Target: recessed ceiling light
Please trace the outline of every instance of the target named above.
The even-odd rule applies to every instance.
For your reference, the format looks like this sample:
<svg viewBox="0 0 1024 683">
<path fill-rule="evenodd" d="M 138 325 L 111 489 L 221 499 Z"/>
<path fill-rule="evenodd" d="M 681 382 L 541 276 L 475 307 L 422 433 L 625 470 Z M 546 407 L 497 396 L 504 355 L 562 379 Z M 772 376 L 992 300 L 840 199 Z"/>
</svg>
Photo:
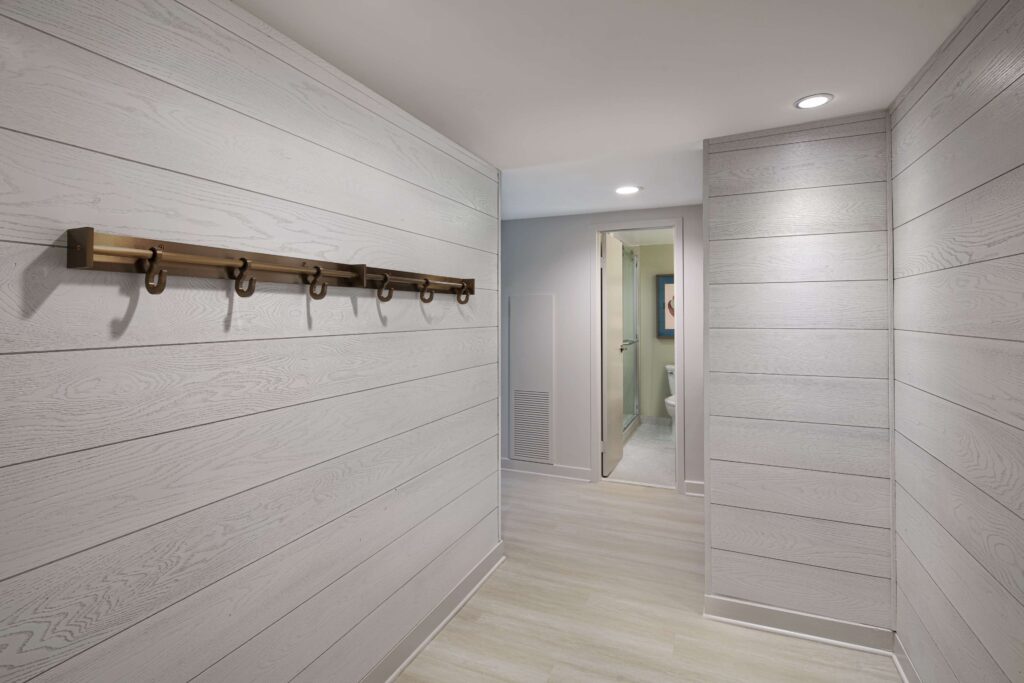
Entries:
<svg viewBox="0 0 1024 683">
<path fill-rule="evenodd" d="M 616 188 L 615 192 L 620 195 L 630 195 L 638 193 L 642 188 L 638 186 L 632 185 L 619 186 L 621 187 Z"/>
<path fill-rule="evenodd" d="M 828 93 L 819 93 L 799 98 L 794 104 L 799 109 L 810 109 L 822 106 L 833 100 L 834 96 Z"/>
</svg>

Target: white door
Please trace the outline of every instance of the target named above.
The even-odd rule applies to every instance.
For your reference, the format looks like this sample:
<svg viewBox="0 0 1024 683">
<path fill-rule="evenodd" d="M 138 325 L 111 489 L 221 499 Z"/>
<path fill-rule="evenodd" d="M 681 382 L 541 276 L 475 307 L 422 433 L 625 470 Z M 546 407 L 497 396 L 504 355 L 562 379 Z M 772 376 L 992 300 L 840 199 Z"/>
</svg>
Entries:
<svg viewBox="0 0 1024 683">
<path fill-rule="evenodd" d="M 610 234 L 603 234 L 602 239 L 602 398 L 603 408 L 602 431 L 603 448 L 602 453 L 602 476 L 609 476 L 621 459 L 623 450 L 623 362 L 622 355 L 623 333 L 622 243 Z"/>
</svg>

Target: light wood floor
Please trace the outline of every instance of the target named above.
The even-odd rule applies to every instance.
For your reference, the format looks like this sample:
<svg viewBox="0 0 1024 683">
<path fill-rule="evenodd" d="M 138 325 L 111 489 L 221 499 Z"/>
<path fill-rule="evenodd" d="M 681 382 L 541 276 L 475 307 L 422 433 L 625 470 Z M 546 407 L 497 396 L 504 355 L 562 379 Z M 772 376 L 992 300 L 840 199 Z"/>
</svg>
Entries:
<svg viewBox="0 0 1024 683">
<path fill-rule="evenodd" d="M 464 681 L 569 682 L 635 681 L 640 682 L 689 681 L 713 682 L 900 681 L 890 658 L 716 622 L 701 616 L 703 585 L 703 500 L 681 496 L 673 491 L 611 483 L 589 484 L 506 471 L 503 475 L 503 529 L 508 559 L 398 679 L 403 683 L 459 683 Z"/>
</svg>

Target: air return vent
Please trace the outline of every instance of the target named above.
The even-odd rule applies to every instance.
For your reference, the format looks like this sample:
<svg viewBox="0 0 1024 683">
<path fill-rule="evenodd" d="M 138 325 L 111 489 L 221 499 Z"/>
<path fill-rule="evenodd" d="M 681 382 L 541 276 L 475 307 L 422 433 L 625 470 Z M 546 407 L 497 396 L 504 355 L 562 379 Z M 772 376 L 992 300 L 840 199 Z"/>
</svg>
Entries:
<svg viewBox="0 0 1024 683">
<path fill-rule="evenodd" d="M 510 459 L 553 465 L 554 422 L 553 399 L 554 356 L 553 295 L 513 295 L 509 300 L 509 380 L 511 409 L 510 430 Z"/>
</svg>

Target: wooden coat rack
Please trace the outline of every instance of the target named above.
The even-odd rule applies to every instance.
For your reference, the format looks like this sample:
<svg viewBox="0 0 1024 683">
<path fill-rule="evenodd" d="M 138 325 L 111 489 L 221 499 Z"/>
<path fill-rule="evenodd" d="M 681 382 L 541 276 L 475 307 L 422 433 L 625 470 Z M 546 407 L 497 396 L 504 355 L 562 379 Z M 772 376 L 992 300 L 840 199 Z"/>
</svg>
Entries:
<svg viewBox="0 0 1024 683">
<path fill-rule="evenodd" d="M 168 276 L 180 276 L 235 280 L 235 293 L 245 298 L 255 293 L 257 281 L 276 282 L 305 285 L 312 299 L 324 299 L 329 286 L 375 288 L 379 301 L 389 301 L 397 290 L 419 292 L 420 300 L 429 304 L 437 292 L 454 294 L 459 304 L 465 304 L 475 292 L 475 280 L 339 263 L 232 250 L 102 233 L 89 226 L 67 230 L 67 268 L 144 273 L 146 290 L 157 295 L 164 290 Z"/>
</svg>

